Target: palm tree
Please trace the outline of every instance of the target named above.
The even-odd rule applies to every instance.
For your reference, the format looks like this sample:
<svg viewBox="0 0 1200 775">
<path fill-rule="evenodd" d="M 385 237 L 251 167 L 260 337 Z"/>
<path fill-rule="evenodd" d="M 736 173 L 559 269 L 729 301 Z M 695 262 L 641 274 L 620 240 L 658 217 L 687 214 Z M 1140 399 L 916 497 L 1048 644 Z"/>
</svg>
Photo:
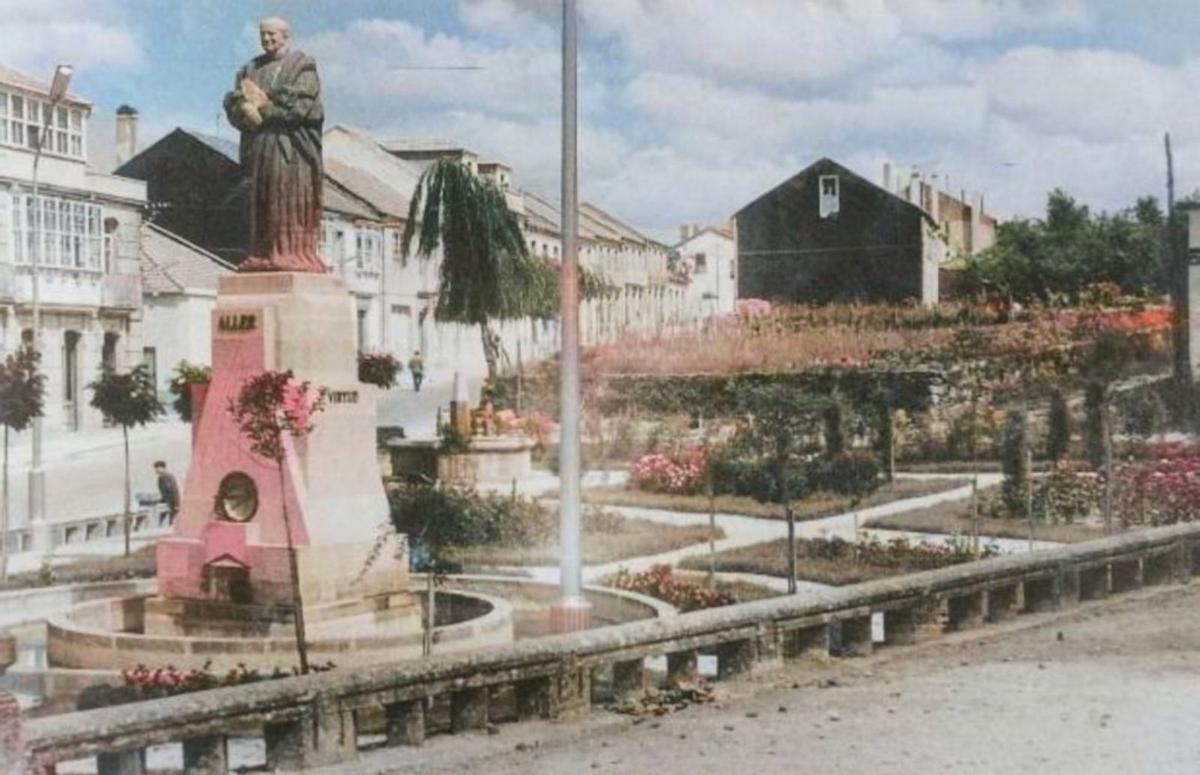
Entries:
<svg viewBox="0 0 1200 775">
<path fill-rule="evenodd" d="M 558 294 L 557 273 L 553 263 L 529 254 L 518 220 L 508 207 L 503 190 L 453 160 L 439 160 L 425 170 L 417 184 L 410 206 L 402 242 L 405 258 L 411 253 L 415 240 L 417 256 L 428 257 L 441 248 L 440 286 L 435 313 L 436 320 L 479 325 L 489 379 L 496 378 L 501 342 L 492 327 L 493 321 L 526 318 L 551 319 L 557 315 Z M 587 299 L 607 293 L 612 289 L 604 279 L 586 271 L 580 273 L 582 295 Z"/>
</svg>

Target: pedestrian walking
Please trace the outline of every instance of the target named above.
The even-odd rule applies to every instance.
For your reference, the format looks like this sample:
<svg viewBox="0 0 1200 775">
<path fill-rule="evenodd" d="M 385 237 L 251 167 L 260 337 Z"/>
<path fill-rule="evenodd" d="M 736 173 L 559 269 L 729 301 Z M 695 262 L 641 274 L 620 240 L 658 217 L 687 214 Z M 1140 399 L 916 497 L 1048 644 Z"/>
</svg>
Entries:
<svg viewBox="0 0 1200 775">
<path fill-rule="evenodd" d="M 157 483 L 160 495 L 160 500 L 168 509 L 172 523 L 179 510 L 180 506 L 180 494 L 176 478 L 167 469 L 167 464 L 160 460 L 154 463 L 154 469 L 157 475 Z"/>
<path fill-rule="evenodd" d="M 419 392 L 424 374 L 424 362 L 419 350 L 416 350 L 408 361 L 407 365 L 412 377 L 414 391 Z"/>
</svg>

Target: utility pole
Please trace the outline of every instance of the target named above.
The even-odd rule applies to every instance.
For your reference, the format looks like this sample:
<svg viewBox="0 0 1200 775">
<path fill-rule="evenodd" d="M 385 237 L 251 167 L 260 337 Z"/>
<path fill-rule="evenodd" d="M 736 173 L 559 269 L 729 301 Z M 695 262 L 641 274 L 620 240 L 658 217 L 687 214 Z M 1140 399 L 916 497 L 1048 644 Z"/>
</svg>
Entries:
<svg viewBox="0 0 1200 775">
<path fill-rule="evenodd" d="M 551 628 L 563 632 L 585 629 L 590 625 L 591 607 L 582 594 L 581 504 L 581 419 L 579 330 L 577 133 L 577 102 L 578 19 L 576 0 L 563 0 L 562 101 L 562 153 L 561 194 L 562 256 L 560 280 L 561 347 L 560 360 L 560 488 L 559 511 L 561 559 L 560 570 L 561 599 L 551 608 Z"/>
<path fill-rule="evenodd" d="M 43 227 L 44 208 L 40 200 L 39 181 L 39 167 L 44 148 L 47 131 L 58 103 L 65 97 L 73 71 L 71 65 L 56 66 L 48 96 L 49 106 L 43 113 L 34 154 L 32 173 L 32 200 L 35 220 L 30 224 L 34 237 L 30 260 L 33 348 L 44 360 L 39 279 L 42 250 L 44 246 Z M 32 452 L 28 480 L 28 518 L 30 526 L 34 528 L 34 541 L 40 551 L 50 552 L 49 536 L 42 533 L 46 529 L 45 474 L 42 461 L 42 419 L 40 414 L 33 418 L 31 430 Z"/>
<path fill-rule="evenodd" d="M 1188 268 L 1186 259 L 1181 256 L 1176 244 L 1173 160 L 1170 133 L 1165 133 L 1164 140 L 1167 180 L 1167 196 L 1166 219 L 1163 238 L 1163 264 L 1167 268 L 1169 289 L 1172 299 L 1173 376 L 1181 383 L 1190 381 L 1192 373 L 1188 324 L 1189 308 Z"/>
</svg>

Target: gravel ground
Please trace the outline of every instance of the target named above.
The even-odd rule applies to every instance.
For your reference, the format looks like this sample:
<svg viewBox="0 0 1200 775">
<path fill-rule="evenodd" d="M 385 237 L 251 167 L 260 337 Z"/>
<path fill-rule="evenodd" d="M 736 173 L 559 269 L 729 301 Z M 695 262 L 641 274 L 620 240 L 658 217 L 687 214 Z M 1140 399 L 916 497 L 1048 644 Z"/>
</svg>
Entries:
<svg viewBox="0 0 1200 775">
<path fill-rule="evenodd" d="M 594 771 L 620 773 L 822 773 L 847 771 L 902 775 L 933 772 L 1086 775 L 1101 773 L 1194 773 L 1200 771 L 1200 741 L 1193 726 L 1200 713 L 1200 629 L 1200 585 L 1150 589 L 1054 614 L 1033 615 L 972 633 L 954 634 L 920 646 L 882 651 L 872 657 L 813 666 L 792 665 L 765 678 L 717 684 L 718 702 L 639 721 L 599 710 L 573 722 L 499 725 L 494 734 L 432 737 L 421 749 L 382 749 L 334 771 L 345 773 L 577 773 Z"/>
</svg>

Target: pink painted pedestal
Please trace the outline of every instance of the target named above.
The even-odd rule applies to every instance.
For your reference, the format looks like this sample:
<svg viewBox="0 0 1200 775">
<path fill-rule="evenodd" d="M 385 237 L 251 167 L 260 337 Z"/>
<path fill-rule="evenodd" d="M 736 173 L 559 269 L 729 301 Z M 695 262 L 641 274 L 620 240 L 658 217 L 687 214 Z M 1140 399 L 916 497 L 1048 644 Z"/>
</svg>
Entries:
<svg viewBox="0 0 1200 775">
<path fill-rule="evenodd" d="M 402 537 L 391 536 L 379 547 L 389 513 L 375 455 L 376 389 L 357 382 L 355 305 L 340 279 L 327 275 L 296 273 L 237 274 L 221 278 L 213 323 L 213 379 L 195 412 L 192 458 L 174 533 L 157 544 L 159 596 L 145 603 L 146 634 L 204 636 L 263 636 L 289 633 L 293 609 L 283 503 L 297 555 L 301 598 L 310 637 L 370 630 L 380 634 L 420 629 L 419 607 L 409 593 L 407 547 Z M 227 407 L 246 379 L 267 370 L 287 370 L 328 390 L 326 410 L 314 417 L 315 431 L 288 449 L 282 487 L 275 463 L 252 454 Z M 254 497 L 237 497 L 237 490 L 221 489 L 233 474 Z"/>
</svg>

